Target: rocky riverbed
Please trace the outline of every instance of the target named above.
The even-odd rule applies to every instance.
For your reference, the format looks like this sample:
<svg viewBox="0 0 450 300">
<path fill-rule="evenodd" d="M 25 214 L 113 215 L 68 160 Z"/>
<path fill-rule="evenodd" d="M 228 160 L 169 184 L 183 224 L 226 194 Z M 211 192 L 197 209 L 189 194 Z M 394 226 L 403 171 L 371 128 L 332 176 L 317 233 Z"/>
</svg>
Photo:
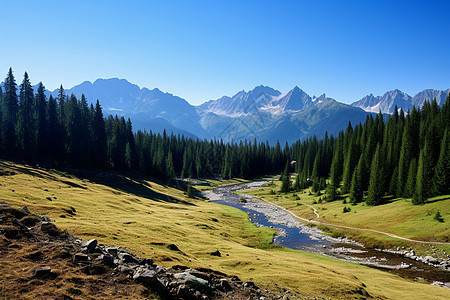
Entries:
<svg viewBox="0 0 450 300">
<path fill-rule="evenodd" d="M 247 194 L 233 194 L 237 191 L 248 190 L 264 186 L 269 181 L 257 181 L 248 183 L 221 186 L 212 190 L 202 192 L 202 196 L 217 203 L 236 207 L 248 213 L 251 221 L 258 226 L 268 226 L 278 229 L 279 233 L 273 240 L 282 246 L 312 252 L 346 261 L 365 265 L 394 272 L 404 277 L 420 280 L 426 280 L 435 285 L 446 287 L 450 287 L 450 259 L 437 259 L 430 256 L 423 257 L 415 255 L 414 250 L 404 250 L 370 249 L 361 244 L 346 238 L 336 238 L 326 235 L 318 228 L 310 227 L 299 221 L 286 210 L 278 206 L 261 201 Z"/>
</svg>

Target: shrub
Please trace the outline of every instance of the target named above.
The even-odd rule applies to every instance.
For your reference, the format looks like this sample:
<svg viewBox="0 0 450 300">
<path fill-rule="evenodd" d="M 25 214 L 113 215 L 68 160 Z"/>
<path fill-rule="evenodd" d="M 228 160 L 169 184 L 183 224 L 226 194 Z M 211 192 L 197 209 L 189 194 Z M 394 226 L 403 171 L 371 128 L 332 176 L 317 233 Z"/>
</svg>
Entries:
<svg viewBox="0 0 450 300">
<path fill-rule="evenodd" d="M 434 221 L 435 220 L 439 222 L 444 222 L 444 220 L 441 215 L 439 210 L 438 210 L 435 215 L 434 217 Z"/>
</svg>

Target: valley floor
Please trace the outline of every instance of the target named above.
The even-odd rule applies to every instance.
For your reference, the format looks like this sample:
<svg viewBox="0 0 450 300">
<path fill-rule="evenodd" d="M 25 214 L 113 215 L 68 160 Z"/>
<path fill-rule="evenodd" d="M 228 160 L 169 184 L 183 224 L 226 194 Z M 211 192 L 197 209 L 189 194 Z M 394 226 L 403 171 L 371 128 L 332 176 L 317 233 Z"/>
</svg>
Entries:
<svg viewBox="0 0 450 300">
<path fill-rule="evenodd" d="M 255 282 L 260 287 L 276 290 L 284 289 L 301 292 L 305 297 L 318 296 L 345 299 L 358 299 L 362 297 L 384 299 L 444 299 L 450 297 L 450 290 L 401 278 L 393 274 L 311 253 L 277 247 L 271 244 L 275 230 L 268 228 L 257 228 L 249 222 L 247 215 L 236 209 L 220 205 L 201 199 L 188 199 L 183 191 L 158 182 L 106 172 L 100 173 L 72 171 L 65 172 L 0 161 L 0 200 L 21 207 L 26 206 L 30 209 L 53 220 L 57 226 L 85 240 L 95 238 L 102 244 L 124 247 L 137 256 L 152 258 L 156 264 L 164 266 L 183 265 L 195 268 L 205 267 Z M 218 250 L 221 257 L 210 254 Z"/>
</svg>

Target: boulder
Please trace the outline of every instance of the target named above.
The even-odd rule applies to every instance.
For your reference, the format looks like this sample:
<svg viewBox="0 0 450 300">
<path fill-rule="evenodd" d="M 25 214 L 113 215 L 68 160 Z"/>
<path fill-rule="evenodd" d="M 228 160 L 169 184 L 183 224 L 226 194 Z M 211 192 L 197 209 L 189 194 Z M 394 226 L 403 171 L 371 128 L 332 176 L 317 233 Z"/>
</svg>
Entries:
<svg viewBox="0 0 450 300">
<path fill-rule="evenodd" d="M 219 286 L 221 290 L 226 291 L 230 290 L 231 288 L 231 286 L 228 280 L 229 279 L 223 278 L 222 277 L 219 281 Z"/>
<path fill-rule="evenodd" d="M 43 277 L 51 274 L 51 268 L 48 266 L 38 266 L 40 267 L 36 267 L 33 271 L 35 277 Z"/>
<path fill-rule="evenodd" d="M 131 255 L 127 253 L 119 253 L 118 257 L 124 262 L 126 263 L 139 264 L 139 261 Z"/>
<path fill-rule="evenodd" d="M 149 285 L 152 285 L 156 283 L 157 281 L 156 273 L 154 270 L 144 269 L 140 269 L 133 275 L 133 279 L 138 282 L 141 283 Z"/>
<path fill-rule="evenodd" d="M 74 262 L 87 262 L 89 259 L 88 255 L 87 255 L 83 253 L 76 253 L 74 256 Z"/>
<path fill-rule="evenodd" d="M 86 247 L 87 251 L 91 253 L 94 252 L 97 246 L 97 242 L 98 243 L 96 239 L 92 239 L 88 241 L 83 243 L 82 246 L 85 247 Z"/>
<path fill-rule="evenodd" d="M 181 272 L 183 273 L 178 273 L 174 274 L 174 277 L 185 282 L 184 284 L 189 287 L 198 290 L 205 292 L 209 292 L 210 290 L 209 284 L 207 280 L 202 279 L 191 274 L 186 272 Z"/>
<path fill-rule="evenodd" d="M 100 255 L 99 258 L 102 262 L 103 263 L 108 266 L 115 266 L 114 259 L 112 256 L 108 255 Z"/>
<path fill-rule="evenodd" d="M 430 256 L 425 256 L 423 259 L 424 262 L 431 264 L 437 264 L 439 263 L 437 259 Z"/>
<path fill-rule="evenodd" d="M 118 249 L 115 247 L 107 247 L 106 250 L 108 253 L 114 257 L 117 257 L 118 253 Z"/>
</svg>

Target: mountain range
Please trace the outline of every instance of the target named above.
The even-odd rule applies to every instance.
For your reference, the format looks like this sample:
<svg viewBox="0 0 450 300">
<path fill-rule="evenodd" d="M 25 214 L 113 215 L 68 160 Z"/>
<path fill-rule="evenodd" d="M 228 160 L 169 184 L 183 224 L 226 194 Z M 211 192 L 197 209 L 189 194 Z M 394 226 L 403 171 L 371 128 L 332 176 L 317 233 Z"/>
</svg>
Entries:
<svg viewBox="0 0 450 300">
<path fill-rule="evenodd" d="M 406 112 L 414 106 L 421 107 L 425 100 L 435 99 L 441 106 L 450 91 L 427 89 L 411 97 L 400 90 L 387 91 L 383 96 L 368 95 L 352 104 L 345 104 L 328 97 L 324 94 L 318 97 L 310 96 L 297 86 L 285 94 L 270 87 L 261 85 L 247 92 L 243 90 L 232 96 L 224 96 L 218 99 L 210 100 L 198 106 L 191 105 L 184 99 L 156 88 L 152 89 L 142 88 L 123 79 L 112 78 L 110 79 L 98 79 L 93 82 L 86 81 L 65 91 L 68 95 L 73 94 L 79 97 L 84 94 L 89 102 L 94 103 L 98 98 L 103 107 L 105 115 L 114 114 L 132 118 L 134 129 L 144 129 L 159 133 L 164 130 L 189 137 L 221 139 L 227 142 L 231 141 L 252 140 L 267 141 L 271 144 L 278 142 L 289 143 L 315 135 L 321 137 L 327 132 L 334 135 L 347 126 L 350 121 L 353 125 L 364 122 L 368 114 L 379 113 L 392 114 L 396 106 Z M 58 90 L 46 92 L 57 98 Z"/>
</svg>

